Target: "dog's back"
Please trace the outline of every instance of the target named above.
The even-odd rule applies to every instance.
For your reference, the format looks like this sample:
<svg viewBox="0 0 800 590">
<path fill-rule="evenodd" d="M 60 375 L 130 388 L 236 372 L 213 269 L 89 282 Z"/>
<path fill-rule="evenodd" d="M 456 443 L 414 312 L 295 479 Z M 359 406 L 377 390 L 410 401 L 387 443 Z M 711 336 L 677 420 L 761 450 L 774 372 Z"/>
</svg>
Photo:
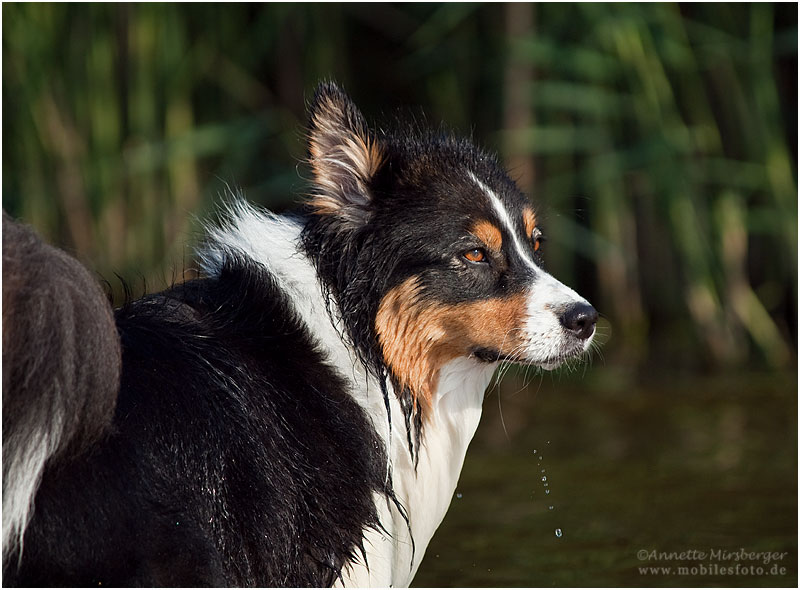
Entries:
<svg viewBox="0 0 800 590">
<path fill-rule="evenodd" d="M 383 491 L 385 462 L 361 408 L 346 393 L 340 378 L 329 369 L 268 272 L 242 259 L 229 259 L 218 277 L 194 281 L 132 303 L 118 311 L 116 321 L 123 349 L 122 383 L 112 431 L 87 454 L 60 462 L 43 476 L 19 568 L 14 559 L 4 573 L 6 585 L 254 585 L 261 586 L 330 585 L 353 552 L 361 549 L 364 525 L 377 525 L 372 492 Z"/>
</svg>

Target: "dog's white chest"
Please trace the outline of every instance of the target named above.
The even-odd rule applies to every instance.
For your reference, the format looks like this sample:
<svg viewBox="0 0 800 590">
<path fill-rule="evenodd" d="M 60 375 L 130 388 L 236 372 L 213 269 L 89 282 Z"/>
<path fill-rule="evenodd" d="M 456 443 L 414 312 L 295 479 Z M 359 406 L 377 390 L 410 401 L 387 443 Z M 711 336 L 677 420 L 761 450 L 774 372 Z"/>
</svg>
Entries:
<svg viewBox="0 0 800 590">
<path fill-rule="evenodd" d="M 388 532 L 370 530 L 365 532 L 366 565 L 361 558 L 343 573 L 343 581 L 338 584 L 346 587 L 409 586 L 431 539 L 444 517 L 454 494 L 469 443 L 474 435 L 480 419 L 484 394 L 497 365 L 480 363 L 472 359 L 456 359 L 444 367 L 434 402 L 434 412 L 425 427 L 418 465 L 415 470 L 409 451 L 399 403 L 392 401 L 392 423 L 402 425 L 393 429 L 391 440 L 387 445 L 392 460 L 392 474 L 395 494 L 408 513 L 408 524 L 398 509 L 381 497 L 376 497 L 381 522 Z M 384 408 L 383 416 L 375 415 L 372 420 L 387 422 Z"/>
</svg>

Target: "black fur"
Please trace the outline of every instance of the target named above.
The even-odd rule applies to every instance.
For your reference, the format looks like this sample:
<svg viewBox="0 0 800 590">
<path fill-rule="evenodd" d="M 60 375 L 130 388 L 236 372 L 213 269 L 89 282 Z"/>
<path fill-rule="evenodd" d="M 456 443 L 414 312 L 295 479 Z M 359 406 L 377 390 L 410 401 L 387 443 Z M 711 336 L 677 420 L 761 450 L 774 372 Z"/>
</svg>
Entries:
<svg viewBox="0 0 800 590">
<path fill-rule="evenodd" d="M 362 552 L 363 526 L 378 526 L 372 492 L 385 492 L 386 457 L 381 444 L 360 407 L 350 398 L 340 377 L 328 366 L 268 272 L 243 258 L 229 260 L 218 278 L 197 280 L 135 302 L 118 311 L 116 320 L 123 348 L 122 386 L 111 433 L 89 453 L 48 469 L 36 498 L 36 512 L 26 534 L 20 568 L 13 559 L 4 573 L 5 585 L 144 585 L 329 586 L 356 552 Z"/>
</svg>

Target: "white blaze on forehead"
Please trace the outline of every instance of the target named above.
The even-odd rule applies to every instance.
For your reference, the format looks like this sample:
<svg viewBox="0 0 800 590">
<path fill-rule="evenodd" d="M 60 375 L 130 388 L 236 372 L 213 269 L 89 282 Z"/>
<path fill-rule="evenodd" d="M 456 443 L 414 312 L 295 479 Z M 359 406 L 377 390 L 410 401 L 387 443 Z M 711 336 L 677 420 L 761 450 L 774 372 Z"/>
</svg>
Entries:
<svg viewBox="0 0 800 590">
<path fill-rule="evenodd" d="M 514 229 L 514 225 L 508 212 L 504 205 L 497 195 L 471 171 L 467 171 L 470 177 L 487 196 L 499 218 L 501 222 L 506 228 L 511 236 L 517 252 L 527 265 L 539 273 L 539 267 L 534 263 L 529 254 L 523 246 L 519 239 L 518 232 Z"/>
</svg>

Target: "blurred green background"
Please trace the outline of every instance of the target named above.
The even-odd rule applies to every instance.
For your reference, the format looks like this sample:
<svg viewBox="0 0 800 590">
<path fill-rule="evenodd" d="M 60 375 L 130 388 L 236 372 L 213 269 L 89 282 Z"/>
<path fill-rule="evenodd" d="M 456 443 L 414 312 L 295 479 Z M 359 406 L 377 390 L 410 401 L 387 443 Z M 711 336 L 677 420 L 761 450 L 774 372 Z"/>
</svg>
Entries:
<svg viewBox="0 0 800 590">
<path fill-rule="evenodd" d="M 666 524 L 686 530 L 663 549 L 690 549 L 692 523 L 703 522 L 731 533 L 704 542 L 788 548 L 795 554 L 790 577 L 768 583 L 797 585 L 797 4 L 101 4 L 3 4 L 3 208 L 75 255 L 121 291 L 115 272 L 133 283 L 136 292 L 161 289 L 193 270 L 192 250 L 227 185 L 240 186 L 252 201 L 280 211 L 297 203 L 308 188 L 303 133 L 305 104 L 319 79 L 342 83 L 372 122 L 393 119 L 400 112 L 444 124 L 498 152 L 544 214 L 547 270 L 589 298 L 602 313 L 600 354 L 579 375 L 512 375 L 496 393 L 498 410 L 507 405 L 515 420 L 497 420 L 489 413 L 469 454 L 462 484 L 485 492 L 471 495 L 478 503 L 456 502 L 430 550 L 449 559 L 428 557 L 417 581 L 434 585 L 683 585 L 689 578 L 645 579 L 635 571 L 634 543 L 658 543 Z M 549 431 L 563 480 L 592 510 L 572 507 L 572 521 L 588 523 L 613 495 L 615 516 L 634 505 L 643 515 L 635 534 L 621 535 L 608 512 L 596 537 L 564 534 L 557 558 L 546 549 L 553 540 L 529 532 L 550 515 L 512 484 L 539 468 L 516 455 Z M 643 472 L 666 478 L 664 498 L 705 498 L 646 510 L 657 495 L 641 485 Z M 591 452 L 608 446 L 604 476 L 588 475 Z M 699 577 L 689 582 L 762 585 L 767 578 L 716 579 Z M 723 512 L 717 492 L 724 489 L 743 503 Z M 492 557 L 489 567 L 465 568 L 478 554 Z M 752 501 L 769 481 L 770 499 Z M 535 539 L 519 556 L 520 536 Z M 469 544 L 480 538 L 502 551 Z M 746 449 L 729 456 L 724 449 L 737 444 Z M 491 523 L 474 519 L 482 509 Z"/>
</svg>

